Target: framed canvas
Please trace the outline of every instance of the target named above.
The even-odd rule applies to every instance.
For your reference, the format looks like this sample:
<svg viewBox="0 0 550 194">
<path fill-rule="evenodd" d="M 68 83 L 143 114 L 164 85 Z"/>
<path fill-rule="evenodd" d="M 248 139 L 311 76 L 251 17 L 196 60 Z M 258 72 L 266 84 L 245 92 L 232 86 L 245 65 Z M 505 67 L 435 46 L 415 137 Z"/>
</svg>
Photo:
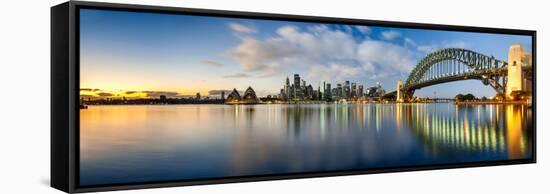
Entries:
<svg viewBox="0 0 550 194">
<path fill-rule="evenodd" d="M 533 163 L 536 159 L 536 31 L 321 17 L 105 3 L 70 1 L 51 8 L 51 186 L 66 192 L 82 192 L 317 177 Z"/>
</svg>

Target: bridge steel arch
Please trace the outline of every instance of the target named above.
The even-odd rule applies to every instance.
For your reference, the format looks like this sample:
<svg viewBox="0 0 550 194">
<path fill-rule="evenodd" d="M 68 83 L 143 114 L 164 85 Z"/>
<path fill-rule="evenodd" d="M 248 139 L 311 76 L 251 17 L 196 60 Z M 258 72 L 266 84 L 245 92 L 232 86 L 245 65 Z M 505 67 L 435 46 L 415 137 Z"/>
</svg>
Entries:
<svg viewBox="0 0 550 194">
<path fill-rule="evenodd" d="M 499 94 L 503 94 L 505 89 L 507 68 L 507 62 L 496 59 L 492 56 L 487 56 L 470 50 L 459 48 L 446 48 L 430 53 L 419 62 L 411 72 L 405 83 L 401 89 L 404 95 L 405 101 L 410 100 L 413 95 L 415 90 L 434 85 L 448 82 L 471 79 L 477 79 L 482 81 L 486 85 L 490 85 Z"/>
</svg>

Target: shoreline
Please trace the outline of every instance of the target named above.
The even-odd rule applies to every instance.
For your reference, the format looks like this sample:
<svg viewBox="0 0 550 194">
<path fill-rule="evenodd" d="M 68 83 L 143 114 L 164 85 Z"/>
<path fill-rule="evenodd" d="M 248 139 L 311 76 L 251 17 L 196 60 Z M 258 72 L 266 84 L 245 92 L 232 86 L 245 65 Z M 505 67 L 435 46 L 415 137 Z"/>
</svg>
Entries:
<svg viewBox="0 0 550 194">
<path fill-rule="evenodd" d="M 523 104 L 527 105 L 530 104 L 526 101 L 467 101 L 461 102 L 455 101 L 454 104 L 457 105 L 484 105 L 501 104 Z"/>
<path fill-rule="evenodd" d="M 89 105 L 88 103 L 86 108 L 93 106 L 121 106 L 119 105 L 128 106 L 132 106 L 155 105 L 165 106 L 180 105 L 231 105 L 229 106 L 238 105 L 314 105 L 318 104 L 335 105 L 346 105 L 369 104 L 426 104 L 451 103 L 457 105 L 496 105 L 503 104 L 501 105 L 512 104 L 522 104 L 529 105 L 528 101 L 472 101 L 462 102 L 452 101 L 450 102 L 408 102 L 410 103 L 402 102 L 385 102 L 363 103 L 335 103 L 331 102 L 323 103 L 317 102 L 311 103 L 313 102 L 297 103 L 260 103 L 248 104 L 244 103 L 228 104 L 205 103 L 203 104 L 196 103 L 182 104 L 95 104 Z"/>
</svg>

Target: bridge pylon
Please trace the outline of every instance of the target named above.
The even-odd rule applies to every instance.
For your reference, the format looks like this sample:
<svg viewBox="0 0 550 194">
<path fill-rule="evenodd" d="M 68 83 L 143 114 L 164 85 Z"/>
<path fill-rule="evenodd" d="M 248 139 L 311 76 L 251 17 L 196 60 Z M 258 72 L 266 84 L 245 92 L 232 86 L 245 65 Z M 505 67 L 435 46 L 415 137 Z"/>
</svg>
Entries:
<svg viewBox="0 0 550 194">
<path fill-rule="evenodd" d="M 397 85 L 396 91 L 397 93 L 396 98 L 396 102 L 404 102 L 405 99 L 403 94 L 405 93 L 402 90 L 403 83 L 402 80 L 398 80 Z"/>
<path fill-rule="evenodd" d="M 509 47 L 507 74 L 507 82 L 505 88 L 505 96 L 507 100 L 515 100 L 523 93 L 530 93 L 530 80 L 525 79 L 523 68 L 531 65 L 531 58 L 530 54 L 526 53 L 523 49 L 520 44 L 515 44 Z"/>
</svg>

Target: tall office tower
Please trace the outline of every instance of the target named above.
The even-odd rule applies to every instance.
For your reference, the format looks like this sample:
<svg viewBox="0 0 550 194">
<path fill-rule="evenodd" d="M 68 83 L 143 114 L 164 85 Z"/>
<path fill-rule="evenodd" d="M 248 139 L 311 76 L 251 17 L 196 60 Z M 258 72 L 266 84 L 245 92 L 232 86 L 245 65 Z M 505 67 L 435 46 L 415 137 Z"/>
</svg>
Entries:
<svg viewBox="0 0 550 194">
<path fill-rule="evenodd" d="M 284 88 L 284 94 L 283 98 L 286 100 L 290 99 L 290 82 L 288 77 L 287 76 Z"/>
<path fill-rule="evenodd" d="M 299 74 L 294 74 L 294 87 L 299 88 L 300 86 L 300 82 L 301 80 Z"/>
<path fill-rule="evenodd" d="M 357 97 L 357 88 L 356 83 L 351 83 L 351 97 L 353 98 Z"/>
<path fill-rule="evenodd" d="M 343 98 L 342 85 L 343 84 L 337 84 L 337 94 L 338 98 Z"/>
<path fill-rule="evenodd" d="M 325 82 L 323 79 L 321 82 L 320 80 L 319 87 L 319 98 L 320 100 L 324 100 L 325 98 Z"/>
<path fill-rule="evenodd" d="M 301 98 L 306 99 L 307 99 L 307 97 L 309 93 L 307 86 L 303 85 L 302 84 L 302 88 L 301 88 L 303 93 L 303 97 Z"/>
<path fill-rule="evenodd" d="M 345 81 L 343 90 L 344 94 L 343 95 L 345 99 L 349 99 L 350 97 L 350 83 L 349 81 Z"/>
<path fill-rule="evenodd" d="M 289 101 L 290 99 L 294 99 L 296 96 L 296 91 L 294 91 L 294 84 L 291 84 L 289 88 L 290 88 L 288 91 L 288 97 Z"/>
<path fill-rule="evenodd" d="M 313 100 L 319 100 L 319 97 L 318 90 L 313 90 L 312 99 Z"/>
<path fill-rule="evenodd" d="M 224 100 L 225 100 L 225 93 L 222 89 L 221 94 L 221 99 Z"/>
<path fill-rule="evenodd" d="M 303 99 L 303 92 L 301 88 L 301 80 L 299 74 L 294 74 L 294 87 L 293 85 L 294 91 L 294 98 L 295 100 L 299 100 Z"/>
<path fill-rule="evenodd" d="M 357 93 L 358 97 L 363 97 L 364 95 L 364 86 L 363 85 L 359 85 L 358 88 L 358 92 Z"/>
<path fill-rule="evenodd" d="M 307 86 L 306 89 L 307 93 L 306 97 L 308 100 L 312 100 L 313 98 L 313 93 L 314 91 L 312 86 L 311 84 Z"/>
<path fill-rule="evenodd" d="M 326 83 L 325 86 L 325 100 L 326 100 L 330 101 L 332 98 L 331 89 L 331 85 L 330 83 Z"/>
</svg>

